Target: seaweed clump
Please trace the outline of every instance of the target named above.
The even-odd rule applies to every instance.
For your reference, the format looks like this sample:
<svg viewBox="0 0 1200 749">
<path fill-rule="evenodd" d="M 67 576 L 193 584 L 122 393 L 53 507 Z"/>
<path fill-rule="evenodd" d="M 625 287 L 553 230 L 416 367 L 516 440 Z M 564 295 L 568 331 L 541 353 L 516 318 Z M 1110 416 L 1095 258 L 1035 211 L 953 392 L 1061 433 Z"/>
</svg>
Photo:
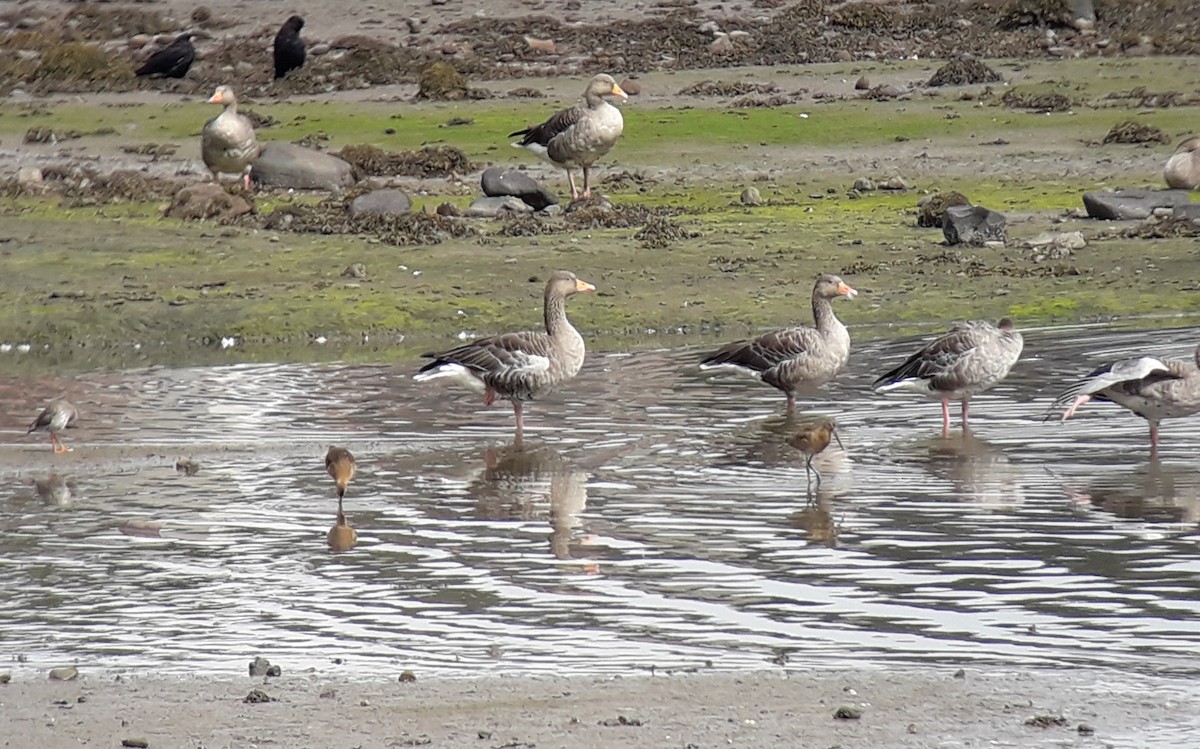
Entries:
<svg viewBox="0 0 1200 749">
<path fill-rule="evenodd" d="M 281 206 L 266 217 L 265 229 L 332 235 L 356 234 L 374 237 L 385 243 L 397 246 L 437 245 L 449 238 L 463 238 L 481 235 L 470 223 L 439 215 L 416 212 L 397 214 L 350 214 L 348 210 L 348 198 L 330 198 L 312 206 L 293 204 Z"/>
<path fill-rule="evenodd" d="M 1169 143 L 1170 139 L 1166 133 L 1156 126 L 1140 123 L 1131 120 L 1127 120 L 1122 122 L 1115 124 L 1105 136 L 1102 142 L 1104 144 L 1116 143 L 1129 144 L 1156 143 L 1164 144 Z"/>
<path fill-rule="evenodd" d="M 975 58 L 954 60 L 939 68 L 930 79 L 927 85 L 933 87 L 976 84 L 981 83 L 1000 82 L 1003 76 Z"/>
<path fill-rule="evenodd" d="M 406 176 L 427 178 L 432 177 L 443 177 L 472 171 L 475 167 L 461 149 L 445 145 L 423 147 L 419 150 L 397 152 L 385 150 L 369 144 L 344 146 L 336 155 L 349 163 L 365 176 Z"/>
</svg>

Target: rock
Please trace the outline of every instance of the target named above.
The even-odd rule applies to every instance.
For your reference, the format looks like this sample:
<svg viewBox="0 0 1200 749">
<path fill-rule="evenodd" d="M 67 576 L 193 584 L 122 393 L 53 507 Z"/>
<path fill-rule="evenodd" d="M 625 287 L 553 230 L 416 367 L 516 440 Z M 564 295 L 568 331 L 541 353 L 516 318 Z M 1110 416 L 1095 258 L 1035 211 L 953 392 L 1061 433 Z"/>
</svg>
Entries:
<svg viewBox="0 0 1200 749">
<path fill-rule="evenodd" d="M 7 684 L 11 682 L 11 673 L 7 672 L 2 672 L 4 673 L 0 673 L 0 684 Z"/>
<path fill-rule="evenodd" d="M 708 45 L 709 52 L 713 54 L 724 54 L 733 52 L 735 47 L 734 40 L 727 35 L 723 35 L 718 37 Z"/>
<path fill-rule="evenodd" d="M 317 42 L 307 48 L 308 55 L 314 57 L 319 57 L 328 54 L 332 48 L 330 44 L 325 42 Z"/>
<path fill-rule="evenodd" d="M 126 738 L 121 741 L 121 746 L 136 749 L 147 749 L 149 745 L 148 741 L 143 738 Z"/>
<path fill-rule="evenodd" d="M 555 204 L 556 205 L 551 205 L 537 212 L 539 214 L 545 217 L 553 217 L 561 215 L 564 211 L 562 205 Z"/>
<path fill-rule="evenodd" d="M 544 54 L 557 54 L 556 44 L 554 40 L 537 38 L 525 34 L 524 41 L 530 50 Z"/>
<path fill-rule="evenodd" d="M 1086 246 L 1086 242 L 1081 231 L 1073 232 L 1044 232 L 1023 242 L 1023 246 L 1027 248 L 1043 248 L 1072 250 L 1081 249 Z"/>
<path fill-rule="evenodd" d="M 280 677 L 282 673 L 281 667 L 277 665 L 271 665 L 266 671 L 266 677 Z"/>
<path fill-rule="evenodd" d="M 49 679 L 57 681 L 71 681 L 77 679 L 79 672 L 77 668 L 71 666 L 52 669 L 49 673 Z"/>
<path fill-rule="evenodd" d="M 896 176 L 883 181 L 878 184 L 878 189 L 883 190 L 888 190 L 901 191 L 911 189 L 911 185 L 899 176 Z"/>
<path fill-rule="evenodd" d="M 969 206 L 971 201 L 963 194 L 955 191 L 947 193 L 938 193 L 925 200 L 920 204 L 917 221 L 918 227 L 931 228 L 939 228 L 943 226 L 943 218 L 947 209 L 952 206 Z"/>
<path fill-rule="evenodd" d="M 1080 723 L 1077 727 L 1077 731 L 1080 735 L 1089 736 L 1094 735 L 1096 729 L 1089 724 L 1085 723 Z"/>
<path fill-rule="evenodd" d="M 478 198 L 469 206 L 464 215 L 471 218 L 495 218 L 508 214 L 531 213 L 534 209 L 523 201 L 513 196 L 503 196 L 499 197 L 484 197 Z"/>
<path fill-rule="evenodd" d="M 262 676 L 266 676 L 271 666 L 270 661 L 260 656 L 256 656 L 253 661 L 249 664 L 249 676 L 253 677 Z"/>
<path fill-rule="evenodd" d="M 200 183 L 183 187 L 175 195 L 165 214 L 167 217 L 185 220 L 229 220 L 251 212 L 253 208 L 250 202 L 241 196 L 230 194 L 219 183 Z"/>
<path fill-rule="evenodd" d="M 861 177 L 856 179 L 855 180 L 851 189 L 861 192 L 866 192 L 875 190 L 875 183 L 870 178 Z"/>
<path fill-rule="evenodd" d="M 862 712 L 855 708 L 847 706 L 842 706 L 837 709 L 834 714 L 833 717 L 838 720 L 856 720 L 862 718 Z"/>
<path fill-rule="evenodd" d="M 761 206 L 763 202 L 760 192 L 757 188 L 751 186 L 742 191 L 739 198 L 740 203 L 745 206 Z"/>
<path fill-rule="evenodd" d="M 447 217 L 460 217 L 464 214 L 461 209 L 453 203 L 443 202 L 436 207 L 435 211 L 436 215 Z"/>
<path fill-rule="evenodd" d="M 550 205 L 558 204 L 558 198 L 532 178 L 519 171 L 493 166 L 484 170 L 481 179 L 481 186 L 485 195 L 489 197 L 513 196 L 518 198 L 535 210 L 541 210 Z"/>
<path fill-rule="evenodd" d="M 1188 192 L 1183 190 L 1152 190 L 1130 189 L 1128 190 L 1100 191 L 1088 192 L 1083 195 L 1083 202 L 1089 217 L 1104 220 L 1147 219 L 1157 207 L 1173 208 L 1189 204 Z"/>
<path fill-rule="evenodd" d="M 866 76 L 862 76 L 856 81 L 855 86 L 855 90 L 869 90 L 871 87 L 868 79 Z"/>
<path fill-rule="evenodd" d="M 296 190 L 330 190 L 337 191 L 354 184 L 354 168 L 347 162 L 335 156 L 291 143 L 271 142 L 263 144 L 262 154 L 255 163 L 249 175 L 261 185 L 289 188 Z"/>
<path fill-rule="evenodd" d="M 962 244 L 973 246 L 981 246 L 988 242 L 1004 242 L 1006 235 L 1006 217 L 1002 214 L 982 206 L 950 206 L 945 212 L 943 219 L 943 233 L 947 243 L 951 245 Z"/>
<path fill-rule="evenodd" d="M 593 192 L 590 197 L 584 198 L 582 197 L 571 201 L 565 209 L 565 213 L 571 213 L 582 210 L 593 211 L 599 213 L 611 213 L 614 209 L 613 204 L 604 196 L 597 192 Z"/>
<path fill-rule="evenodd" d="M 404 670 L 400 675 L 398 681 L 402 683 L 410 683 L 416 681 L 416 676 L 412 670 Z"/>
<path fill-rule="evenodd" d="M 340 274 L 342 277 L 358 279 L 363 279 L 367 277 L 367 271 L 366 266 L 362 263 L 353 263 L 345 268 Z"/>
<path fill-rule="evenodd" d="M 1188 219 L 1195 221 L 1200 221 L 1200 203 L 1189 203 L 1186 205 L 1177 205 L 1171 211 L 1171 218 Z"/>
<path fill-rule="evenodd" d="M 368 215 L 398 215 L 408 213 L 411 209 L 411 198 L 402 190 L 393 188 L 377 189 L 360 195 L 352 200 L 348 209 L 351 216 Z"/>
<path fill-rule="evenodd" d="M 253 704 L 257 704 L 273 702 L 274 698 L 270 697 L 266 692 L 260 689 L 252 689 L 243 700 L 244 703 Z"/>
<path fill-rule="evenodd" d="M 192 476 L 197 474 L 200 469 L 200 463 L 191 459 L 185 458 L 177 459 L 175 466 L 177 472 L 182 473 L 187 476 Z"/>
<path fill-rule="evenodd" d="M 1087 28 L 1096 21 L 1093 0 L 1069 0 L 1070 17 L 1074 22 L 1082 21 L 1087 22 Z"/>
<path fill-rule="evenodd" d="M 44 179 L 42 172 L 38 167 L 26 166 L 18 169 L 17 176 L 17 183 L 23 187 L 39 187 L 43 185 Z"/>
<path fill-rule="evenodd" d="M 639 82 L 629 78 L 624 78 L 619 84 L 620 88 L 630 97 L 641 95 L 641 87 Z"/>
<path fill-rule="evenodd" d="M 1200 190 L 1200 136 L 1194 136 L 1187 139 L 1177 147 L 1164 168 L 1164 179 L 1167 185 L 1172 188 L 1192 190 Z"/>
</svg>

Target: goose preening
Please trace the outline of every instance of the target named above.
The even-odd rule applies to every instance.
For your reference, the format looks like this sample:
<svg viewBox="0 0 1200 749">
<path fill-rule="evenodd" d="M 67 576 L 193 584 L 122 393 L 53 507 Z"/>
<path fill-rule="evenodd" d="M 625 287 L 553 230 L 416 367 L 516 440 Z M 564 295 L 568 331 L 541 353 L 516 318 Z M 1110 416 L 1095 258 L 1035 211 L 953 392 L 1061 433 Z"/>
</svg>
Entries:
<svg viewBox="0 0 1200 749">
<path fill-rule="evenodd" d="M 514 146 L 525 148 L 533 152 L 566 170 L 573 199 L 591 197 L 589 167 L 614 146 L 623 132 L 623 118 L 619 109 L 604 98 L 612 95 L 624 100 L 629 97 L 609 74 L 598 74 L 590 80 L 584 92 L 584 103 L 558 112 L 542 123 L 510 134 L 509 137 L 523 136 Z M 583 175 L 583 192 L 578 192 L 571 167 L 581 167 Z"/>
<path fill-rule="evenodd" d="M 1192 360 L 1163 360 L 1153 357 L 1129 358 L 1101 366 L 1066 389 L 1052 404 L 1051 410 L 1064 409 L 1060 420 L 1069 419 L 1080 406 L 1093 399 L 1115 403 L 1148 420 L 1152 454 L 1157 452 L 1159 423 L 1164 419 L 1184 417 L 1200 412 L 1200 347 L 1196 348 Z"/>
<path fill-rule="evenodd" d="M 835 275 L 822 275 L 815 282 L 812 294 L 812 308 L 815 327 L 799 326 L 763 334 L 753 339 L 731 343 L 704 359 L 700 368 L 731 367 L 754 376 L 785 393 L 787 398 L 787 413 L 794 413 L 796 389 L 813 389 L 829 381 L 843 370 L 847 363 L 850 349 L 850 335 L 834 312 L 831 301 L 839 297 L 853 298 L 858 292 Z"/>
<path fill-rule="evenodd" d="M 1184 140 L 1175 150 L 1166 163 L 1164 170 L 1164 179 L 1167 185 L 1172 188 L 1195 190 L 1200 189 L 1200 134 Z"/>
<path fill-rule="evenodd" d="M 224 109 L 218 116 L 206 122 L 202 131 L 201 144 L 202 158 L 217 180 L 220 173 L 242 174 L 245 189 L 250 190 L 250 169 L 261 152 L 251 120 L 237 111 L 237 100 L 230 86 L 218 86 L 209 102 L 223 105 Z"/>
<path fill-rule="evenodd" d="M 304 24 L 304 19 L 298 15 L 292 15 L 284 22 L 274 38 L 273 53 L 275 79 L 280 79 L 292 70 L 300 68 L 304 65 L 306 58 L 306 48 L 304 40 L 298 35 Z"/>
<path fill-rule="evenodd" d="M 816 475 L 817 489 L 821 484 L 821 475 L 812 465 L 814 457 L 824 451 L 832 440 L 836 440 L 839 447 L 843 446 L 836 432 L 836 422 L 831 418 L 825 418 L 790 435 L 786 440 L 789 445 L 798 450 L 806 456 L 805 467 L 810 487 L 813 475 Z"/>
<path fill-rule="evenodd" d="M 328 450 L 325 460 L 326 471 L 335 482 L 340 507 L 348 484 L 355 476 L 357 468 L 355 458 L 347 449 L 335 446 L 331 446 Z"/>
<path fill-rule="evenodd" d="M 62 398 L 57 398 L 50 401 L 47 405 L 38 415 L 28 428 L 27 433 L 46 429 L 49 433 L 54 454 L 64 453 L 72 450 L 61 443 L 59 435 L 65 429 L 74 427 L 78 416 L 77 409 L 69 402 Z"/>
<path fill-rule="evenodd" d="M 545 332 L 536 331 L 511 333 L 480 339 L 440 353 L 427 353 L 423 355 L 434 360 L 422 367 L 414 377 L 414 381 L 425 381 L 441 377 L 450 377 L 474 391 L 483 393 L 485 405 L 491 405 L 497 398 L 512 401 L 516 423 L 516 445 L 520 444 L 523 432 L 523 402 L 541 397 L 578 373 L 586 356 L 584 340 L 566 317 L 566 299 L 576 293 L 594 291 L 596 287 L 567 271 L 558 271 L 551 276 L 544 289 L 544 316 Z"/>
<path fill-rule="evenodd" d="M 996 325 L 983 321 L 960 322 L 948 332 L 930 342 L 895 368 L 882 375 L 872 383 L 872 389 L 879 393 L 905 389 L 942 401 L 943 437 L 949 434 L 949 401 L 960 400 L 963 431 L 969 431 L 968 411 L 970 398 L 991 388 L 1006 376 L 1019 358 L 1023 348 L 1023 336 L 1015 330 L 1011 320 L 1005 317 Z"/>
<path fill-rule="evenodd" d="M 191 40 L 194 34 L 184 33 L 175 38 L 169 45 L 151 54 L 142 65 L 134 73 L 140 77 L 145 76 L 175 78 L 179 79 L 184 77 L 194 62 L 196 53 Z"/>
</svg>

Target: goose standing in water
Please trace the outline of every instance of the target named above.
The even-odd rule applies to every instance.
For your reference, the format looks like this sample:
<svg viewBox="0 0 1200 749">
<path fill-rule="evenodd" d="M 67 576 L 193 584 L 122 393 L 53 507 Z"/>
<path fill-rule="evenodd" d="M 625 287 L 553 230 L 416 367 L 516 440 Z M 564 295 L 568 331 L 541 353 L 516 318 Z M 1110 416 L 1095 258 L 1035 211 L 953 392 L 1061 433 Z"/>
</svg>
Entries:
<svg viewBox="0 0 1200 749">
<path fill-rule="evenodd" d="M 54 454 L 64 453 L 72 450 L 62 444 L 58 435 L 67 428 L 74 427 L 78 416 L 77 409 L 69 402 L 61 397 L 50 401 L 47 405 L 38 415 L 28 428 L 27 433 L 31 433 L 39 430 L 45 430 L 49 432 Z"/>
<path fill-rule="evenodd" d="M 1092 399 L 1113 402 L 1148 420 L 1152 456 L 1157 453 L 1159 423 L 1164 419 L 1184 417 L 1200 412 L 1200 347 L 1196 348 L 1192 360 L 1161 360 L 1154 357 L 1129 358 L 1101 366 L 1066 389 L 1052 404 L 1051 410 L 1064 409 L 1060 420 L 1069 419 L 1080 406 Z"/>
<path fill-rule="evenodd" d="M 1015 330 L 1011 320 L 1005 317 L 996 325 L 983 321 L 971 321 L 958 324 L 948 332 L 930 342 L 899 365 L 873 381 L 872 389 L 877 392 L 907 390 L 942 400 L 943 436 L 949 435 L 949 401 L 960 400 L 963 432 L 969 432 L 968 410 L 970 397 L 989 389 L 1006 377 L 1023 350 L 1023 336 Z"/>
<path fill-rule="evenodd" d="M 586 356 L 584 340 L 566 317 L 565 300 L 576 293 L 594 291 L 596 287 L 567 271 L 559 271 L 551 276 L 544 289 L 544 332 L 535 331 L 505 334 L 477 340 L 440 353 L 427 353 L 423 356 L 434 360 L 420 369 L 413 380 L 425 381 L 441 377 L 451 377 L 474 391 L 484 393 L 484 405 L 491 405 L 497 398 L 512 401 L 516 423 L 515 445 L 521 446 L 523 431 L 523 402 L 541 397 L 578 373 Z"/>
<path fill-rule="evenodd" d="M 591 196 L 589 170 L 593 163 L 609 151 L 621 136 L 623 129 L 623 118 L 619 109 L 604 98 L 612 95 L 624 100 L 629 97 L 609 74 L 599 74 L 592 78 L 584 92 L 584 103 L 556 113 L 543 123 L 510 134 L 509 137 L 523 136 L 514 146 L 528 149 L 566 170 L 573 200 Z M 578 192 L 571 167 L 581 167 L 583 175 L 583 192 Z"/>
<path fill-rule="evenodd" d="M 812 294 L 812 308 L 815 327 L 798 326 L 764 334 L 750 340 L 731 343 L 704 359 L 700 368 L 731 367 L 754 376 L 785 393 L 787 400 L 787 414 L 794 414 L 796 389 L 813 389 L 829 381 L 843 370 L 847 363 L 850 349 L 850 335 L 834 312 L 831 301 L 839 297 L 853 298 L 858 292 L 835 275 L 822 275 L 815 282 Z"/>
<path fill-rule="evenodd" d="M 223 85 L 218 87 L 208 102 L 223 105 L 224 109 L 218 116 L 206 122 L 202 131 L 201 144 L 202 158 L 217 180 L 220 173 L 242 174 L 245 189 L 250 191 L 250 173 L 253 164 L 261 152 L 251 120 L 237 111 L 237 100 L 230 86 Z"/>
</svg>

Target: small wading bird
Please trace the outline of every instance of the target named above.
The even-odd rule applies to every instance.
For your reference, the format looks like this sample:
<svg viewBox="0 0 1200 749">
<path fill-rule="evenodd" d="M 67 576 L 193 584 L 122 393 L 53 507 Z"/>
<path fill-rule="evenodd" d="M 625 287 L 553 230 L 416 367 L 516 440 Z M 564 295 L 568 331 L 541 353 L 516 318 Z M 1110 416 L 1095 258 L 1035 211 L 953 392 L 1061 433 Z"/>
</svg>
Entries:
<svg viewBox="0 0 1200 749">
<path fill-rule="evenodd" d="M 734 342 L 725 346 L 702 361 L 701 369 L 729 367 L 756 377 L 783 392 L 787 398 L 787 414 L 794 413 L 796 389 L 814 389 L 829 381 L 843 370 L 847 363 L 850 349 L 850 334 L 834 313 L 831 301 L 839 297 L 853 298 L 858 292 L 835 275 L 822 275 L 815 282 L 812 294 L 812 308 L 815 327 L 799 326 L 767 333 L 750 340 Z"/>
<path fill-rule="evenodd" d="M 1006 376 L 1019 358 L 1023 348 L 1023 336 L 1014 329 L 1011 319 L 1004 318 L 996 325 L 983 321 L 971 321 L 958 324 L 948 332 L 930 342 L 899 365 L 874 381 L 871 388 L 877 392 L 900 390 L 916 392 L 941 401 L 943 420 L 943 436 L 949 435 L 949 401 L 960 400 L 963 431 L 969 431 L 968 413 L 970 397 L 991 388 Z"/>
<path fill-rule="evenodd" d="M 1200 347 L 1196 348 L 1192 360 L 1162 360 L 1152 357 L 1129 358 L 1101 366 L 1067 388 L 1051 405 L 1051 411 L 1064 409 L 1061 417 L 1063 421 L 1073 416 L 1078 408 L 1093 399 L 1115 403 L 1148 420 L 1152 455 L 1157 453 L 1159 424 L 1163 419 L 1184 417 L 1200 412 Z"/>
<path fill-rule="evenodd" d="M 26 433 L 30 433 L 40 430 L 48 430 L 54 454 L 66 453 L 71 450 L 62 444 L 58 435 L 65 429 L 74 427 L 78 416 L 76 408 L 69 402 L 62 398 L 58 398 L 50 401 L 47 405 L 38 415 L 29 427 Z"/>
<path fill-rule="evenodd" d="M 245 190 L 250 190 L 250 175 L 253 164 L 261 152 L 251 120 L 237 111 L 237 100 L 231 88 L 223 85 L 218 87 L 208 102 L 223 105 L 223 111 L 216 117 L 206 122 L 202 131 L 201 144 L 202 158 L 216 180 L 221 173 L 232 173 L 242 175 Z"/>
<path fill-rule="evenodd" d="M 275 79 L 283 78 L 287 73 L 304 65 L 306 58 L 306 46 L 299 33 L 304 24 L 303 18 L 298 15 L 292 15 L 283 24 L 275 36 L 273 45 L 274 75 Z"/>
<path fill-rule="evenodd" d="M 335 482 L 340 506 L 348 484 L 354 478 L 357 468 L 355 459 L 349 451 L 342 447 L 331 446 L 328 450 L 325 460 L 326 471 Z"/>
<path fill-rule="evenodd" d="M 787 439 L 787 443 L 801 452 L 806 456 L 805 463 L 809 486 L 811 488 L 812 479 L 815 474 L 818 490 L 821 484 L 821 475 L 812 465 L 815 456 L 825 450 L 833 439 L 837 441 L 839 448 L 843 447 L 836 432 L 836 422 L 829 417 L 793 433 Z"/>
<path fill-rule="evenodd" d="M 591 79 L 584 92 L 584 103 L 558 112 L 542 123 L 510 134 L 509 137 L 523 137 L 512 146 L 528 149 L 566 170 L 573 200 L 591 197 L 589 168 L 613 147 L 623 132 L 623 118 L 619 109 L 604 98 L 611 95 L 625 100 L 629 97 L 609 74 L 599 74 Z M 583 192 L 578 192 L 571 167 L 581 167 L 583 175 Z"/>
<path fill-rule="evenodd" d="M 143 64 L 134 72 L 138 76 L 164 77 L 180 79 L 184 77 L 195 60 L 195 50 L 191 40 L 193 35 L 188 32 L 177 37 L 167 46 L 151 54 Z"/>
<path fill-rule="evenodd" d="M 567 271 L 558 271 L 551 276 L 544 289 L 544 332 L 534 331 L 504 334 L 477 340 L 443 352 L 422 354 L 434 360 L 421 368 L 414 378 L 417 382 L 449 377 L 476 392 L 483 393 L 485 405 L 491 405 L 497 398 L 512 401 L 516 423 L 515 446 L 520 447 L 523 434 L 523 403 L 543 396 L 578 373 L 583 363 L 586 351 L 583 339 L 566 317 L 566 299 L 577 293 L 594 291 L 596 287 Z"/>
</svg>

